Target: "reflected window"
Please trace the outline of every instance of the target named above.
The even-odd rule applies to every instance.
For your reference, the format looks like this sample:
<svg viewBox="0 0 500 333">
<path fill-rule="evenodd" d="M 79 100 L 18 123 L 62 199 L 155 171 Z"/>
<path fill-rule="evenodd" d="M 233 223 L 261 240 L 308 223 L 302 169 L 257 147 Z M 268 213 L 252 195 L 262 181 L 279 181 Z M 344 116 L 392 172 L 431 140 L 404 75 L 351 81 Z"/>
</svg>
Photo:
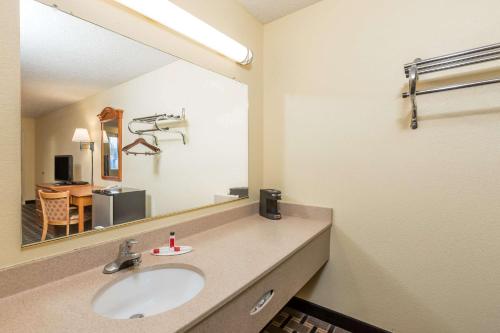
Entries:
<svg viewBox="0 0 500 333">
<path fill-rule="evenodd" d="M 119 165 L 118 148 L 118 138 L 116 137 L 109 137 L 108 140 L 109 140 L 110 156 L 109 165 L 111 170 L 118 170 Z"/>
</svg>

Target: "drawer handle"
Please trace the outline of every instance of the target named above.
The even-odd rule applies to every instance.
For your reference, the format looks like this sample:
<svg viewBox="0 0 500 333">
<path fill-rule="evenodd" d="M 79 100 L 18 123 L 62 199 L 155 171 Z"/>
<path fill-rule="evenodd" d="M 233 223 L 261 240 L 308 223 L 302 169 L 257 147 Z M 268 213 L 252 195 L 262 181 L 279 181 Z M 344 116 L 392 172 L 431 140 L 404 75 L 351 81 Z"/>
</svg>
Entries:
<svg viewBox="0 0 500 333">
<path fill-rule="evenodd" d="M 261 297 L 252 308 L 250 312 L 250 315 L 254 315 L 258 313 L 267 305 L 274 295 L 274 290 L 269 290 L 261 296 Z"/>
</svg>

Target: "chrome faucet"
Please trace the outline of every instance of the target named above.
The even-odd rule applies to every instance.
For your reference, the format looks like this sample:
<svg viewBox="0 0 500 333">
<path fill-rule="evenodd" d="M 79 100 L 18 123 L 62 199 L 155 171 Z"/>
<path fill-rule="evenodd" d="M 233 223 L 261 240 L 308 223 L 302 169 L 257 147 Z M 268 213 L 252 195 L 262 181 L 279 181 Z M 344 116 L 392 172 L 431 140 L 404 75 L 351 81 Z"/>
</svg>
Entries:
<svg viewBox="0 0 500 333">
<path fill-rule="evenodd" d="M 135 253 L 130 251 L 133 245 L 138 243 L 136 240 L 130 239 L 120 244 L 118 256 L 113 262 L 109 263 L 104 267 L 103 272 L 105 274 L 111 274 L 119 271 L 128 267 L 132 266 L 136 267 L 140 265 L 141 261 L 141 253 Z"/>
</svg>

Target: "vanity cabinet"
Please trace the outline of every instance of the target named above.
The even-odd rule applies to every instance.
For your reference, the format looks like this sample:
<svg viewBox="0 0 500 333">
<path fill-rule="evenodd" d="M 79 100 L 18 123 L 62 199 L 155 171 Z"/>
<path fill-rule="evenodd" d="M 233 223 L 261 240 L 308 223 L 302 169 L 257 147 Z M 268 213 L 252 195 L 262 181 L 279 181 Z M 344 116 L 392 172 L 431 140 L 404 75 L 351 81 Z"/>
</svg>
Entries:
<svg viewBox="0 0 500 333">
<path fill-rule="evenodd" d="M 175 257 L 143 255 L 141 267 L 138 271 L 125 270 L 111 275 L 102 273 L 102 266 L 116 258 L 116 251 L 121 240 L 112 241 L 0 270 L 0 332 L 48 332 L 53 333 L 78 332 L 140 332 L 157 333 L 192 332 L 223 333 L 227 332 L 250 333 L 259 332 L 313 276 L 329 260 L 330 234 L 332 226 L 332 209 L 282 203 L 283 219 L 277 222 L 272 222 L 258 215 L 258 203 L 244 205 L 134 235 L 135 239 L 146 249 L 162 246 L 171 231 L 183 236 L 179 242 L 192 246 L 195 250 L 188 254 Z M 205 279 L 205 286 L 192 300 L 170 310 L 138 320 L 116 320 L 99 314 L 93 306 L 97 295 L 104 288 L 143 271 L 179 266 L 186 267 L 202 274 Z M 147 303 L 148 292 L 147 288 L 133 297 L 143 296 L 140 306 Z M 50 320 L 54 313 L 65 313 L 56 320 Z M 38 309 L 35 314 L 25 309 Z"/>
<path fill-rule="evenodd" d="M 222 332 L 247 332 L 251 333 L 260 332 L 267 324 L 312 277 L 329 259 L 330 233 L 330 228 L 328 228 L 283 262 L 277 267 L 256 282 L 188 331 L 195 333 Z M 261 298 L 272 290 L 272 296 L 256 313 L 250 314 Z"/>
</svg>

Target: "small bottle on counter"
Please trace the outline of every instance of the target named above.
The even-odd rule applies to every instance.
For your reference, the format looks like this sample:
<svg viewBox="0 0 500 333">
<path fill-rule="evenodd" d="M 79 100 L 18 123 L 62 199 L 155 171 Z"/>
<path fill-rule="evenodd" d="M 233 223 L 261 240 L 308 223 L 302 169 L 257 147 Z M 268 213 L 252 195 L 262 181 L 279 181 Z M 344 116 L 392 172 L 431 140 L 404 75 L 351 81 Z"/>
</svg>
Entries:
<svg viewBox="0 0 500 333">
<path fill-rule="evenodd" d="M 169 245 L 169 247 L 171 251 L 175 251 L 175 232 L 170 232 Z"/>
</svg>

